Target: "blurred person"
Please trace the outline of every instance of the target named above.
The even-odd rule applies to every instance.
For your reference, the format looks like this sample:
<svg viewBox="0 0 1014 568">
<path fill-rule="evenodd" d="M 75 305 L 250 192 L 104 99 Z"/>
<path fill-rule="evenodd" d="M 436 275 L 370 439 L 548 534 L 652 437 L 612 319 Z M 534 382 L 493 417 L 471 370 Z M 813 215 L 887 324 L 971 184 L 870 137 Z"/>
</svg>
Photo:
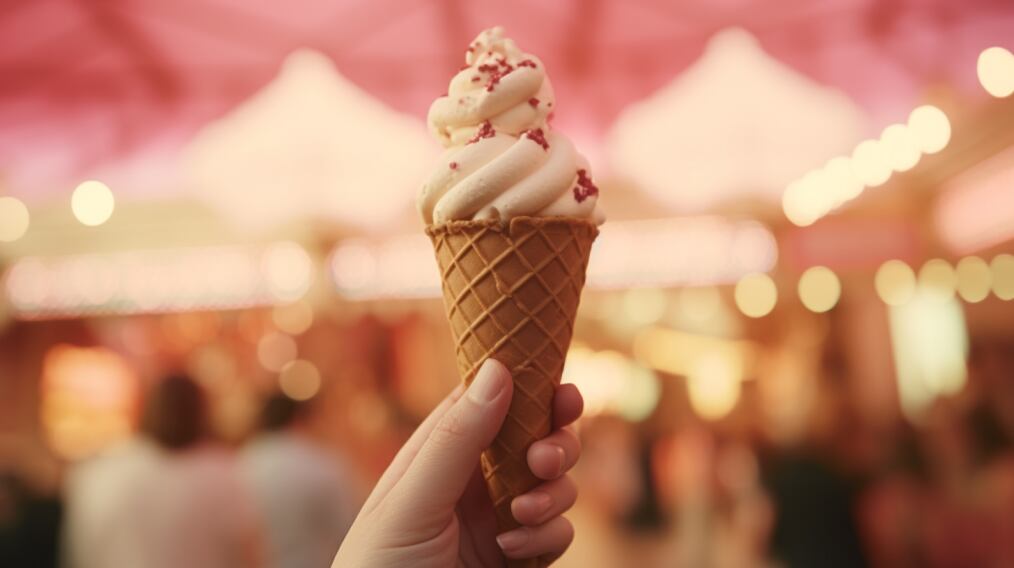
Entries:
<svg viewBox="0 0 1014 568">
<path fill-rule="evenodd" d="M 186 376 L 171 376 L 157 383 L 148 395 L 143 412 L 140 435 L 105 454 L 78 466 L 67 481 L 66 564 L 71 568 L 225 568 L 259 566 L 254 515 L 248 496 L 244 493 L 233 455 L 209 442 L 206 435 L 206 408 L 204 395 L 199 386 Z"/>
<path fill-rule="evenodd" d="M 243 472 L 258 510 L 265 537 L 266 566 L 278 568 L 318 568 L 327 565 L 334 557 L 358 510 L 358 492 L 348 467 L 340 458 L 326 451 L 314 442 L 307 431 L 306 417 L 308 403 L 295 401 L 280 393 L 267 399 L 261 418 L 262 431 L 244 450 L 241 461 Z"/>
<path fill-rule="evenodd" d="M 59 494 L 61 470 L 60 462 L 42 444 L 11 436 L 0 436 L 0 566 L 7 568 L 54 568 L 58 565 L 59 535 L 63 512 L 63 505 Z"/>
<path fill-rule="evenodd" d="M 1014 542 L 1011 538 L 1014 521 L 1014 487 L 1011 478 L 1014 472 L 1007 457 L 993 445 L 993 440 L 973 436 L 975 423 L 963 414 L 953 400 L 939 399 L 930 409 L 925 419 L 921 440 L 929 464 L 930 484 L 923 524 L 926 547 L 927 566 L 938 568 L 989 567 L 1011 566 L 1014 561 Z"/>
<path fill-rule="evenodd" d="M 861 568 L 869 565 L 859 530 L 858 503 L 863 480 L 845 467 L 840 452 L 849 446 L 848 437 L 853 435 L 859 419 L 847 412 L 844 390 L 826 381 L 818 399 L 818 406 L 812 411 L 807 437 L 800 446 L 772 453 L 768 458 L 763 477 L 774 508 L 774 520 L 770 542 L 771 553 L 776 560 L 791 568 Z"/>
<path fill-rule="evenodd" d="M 7 568 L 54 568 L 59 564 L 57 559 L 59 526 L 61 515 L 61 503 L 55 496 L 38 493 L 13 474 L 0 473 L 0 566 Z"/>
<path fill-rule="evenodd" d="M 396 568 L 412 566 L 467 567 L 503 566 L 505 557 L 517 559 L 538 558 L 543 566 L 555 560 L 568 548 L 574 536 L 572 524 L 562 516 L 576 501 L 576 488 L 568 473 L 580 455 L 579 439 L 567 426 L 579 417 L 584 403 L 574 385 L 565 384 L 558 387 L 553 404 L 554 432 L 531 446 L 526 457 L 533 474 L 545 481 L 533 490 L 512 500 L 511 511 L 522 527 L 497 535 L 495 515 L 479 466 L 481 452 L 492 443 L 506 416 L 514 390 L 509 370 L 491 358 L 483 364 L 469 387 L 457 387 L 423 422 L 398 453 L 367 500 L 335 558 L 332 568 Z"/>
</svg>

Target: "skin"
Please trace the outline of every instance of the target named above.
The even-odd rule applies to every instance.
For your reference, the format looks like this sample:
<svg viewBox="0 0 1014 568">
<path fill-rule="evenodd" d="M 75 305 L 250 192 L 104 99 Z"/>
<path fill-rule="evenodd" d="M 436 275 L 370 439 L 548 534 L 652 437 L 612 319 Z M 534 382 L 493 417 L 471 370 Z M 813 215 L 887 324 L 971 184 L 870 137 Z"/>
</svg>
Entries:
<svg viewBox="0 0 1014 568">
<path fill-rule="evenodd" d="M 505 417 L 513 394 L 509 371 L 495 360 L 487 360 L 469 388 L 458 387 L 429 415 L 395 457 L 369 497 L 337 555 L 332 567 L 392 568 L 397 567 L 503 567 L 506 558 L 540 558 L 540 565 L 547 565 L 563 554 L 573 539 L 573 526 L 562 515 L 573 506 L 578 492 L 568 473 L 580 455 L 580 441 L 568 426 L 580 416 L 584 400 L 573 385 L 561 385 L 556 392 L 553 411 L 555 430 L 546 438 L 533 444 L 526 457 L 533 473 L 545 482 L 512 502 L 512 512 L 522 527 L 497 536 L 494 514 L 479 467 L 480 453 L 491 444 Z"/>
</svg>

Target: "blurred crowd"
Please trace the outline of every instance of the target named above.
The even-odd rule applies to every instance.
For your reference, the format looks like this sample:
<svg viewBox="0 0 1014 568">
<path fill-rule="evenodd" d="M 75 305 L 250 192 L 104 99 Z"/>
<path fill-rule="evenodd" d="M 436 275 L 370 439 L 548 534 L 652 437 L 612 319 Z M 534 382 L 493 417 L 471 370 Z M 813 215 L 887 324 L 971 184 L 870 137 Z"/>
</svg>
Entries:
<svg viewBox="0 0 1014 568">
<path fill-rule="evenodd" d="M 575 473 L 582 495 L 573 516 L 578 538 L 560 566 L 817 567 L 1014 567 L 1014 352 L 1006 340 L 975 339 L 968 361 L 968 382 L 960 392 L 937 400 L 918 420 L 871 421 L 849 384 L 846 366 L 825 355 L 809 410 L 795 431 L 773 430 L 757 379 L 746 381 L 736 407 L 721 419 L 707 420 L 694 413 L 678 378 L 666 381 L 661 403 L 649 420 L 635 422 L 609 415 L 590 415 L 578 424 L 586 452 Z M 256 431 L 239 441 L 218 442 L 208 424 L 206 392 L 186 376 L 174 375 L 154 382 L 145 394 L 136 436 L 70 466 L 6 440 L 0 448 L 0 558 L 4 567 L 264 566 L 297 568 L 328 565 L 357 511 L 363 493 L 357 452 L 336 453 L 335 444 L 321 443 L 304 424 L 316 413 L 331 413 L 316 398 L 300 404 L 279 393 L 263 400 Z M 390 423 L 385 430 L 403 439 L 416 415 L 401 410 L 403 427 Z M 395 395 L 388 393 L 384 406 L 398 408 Z"/>
<path fill-rule="evenodd" d="M 920 420 L 875 424 L 867 420 L 827 361 L 815 404 L 797 435 L 788 436 L 770 431 L 756 389 L 747 387 L 733 412 L 719 423 L 709 423 L 677 409 L 660 434 L 657 423 L 635 425 L 605 416 L 585 424 L 582 433 L 587 445 L 582 464 L 584 506 L 594 508 L 620 525 L 635 547 L 620 547 L 606 526 L 578 523 L 579 537 L 588 545 L 580 559 L 611 558 L 600 565 L 623 565 L 623 554 L 634 554 L 638 565 L 816 567 L 1014 567 L 1014 381 L 1014 352 L 1006 342 L 978 342 L 969 357 L 969 382 L 958 395 L 938 399 Z M 580 535 L 582 529 L 592 529 L 593 535 Z"/>
<path fill-rule="evenodd" d="M 239 448 L 231 448 L 215 440 L 208 425 L 206 394 L 198 383 L 183 375 L 171 375 L 155 383 L 146 396 L 137 435 L 71 467 L 60 482 L 40 475 L 37 466 L 8 454 L 0 464 L 7 466 L 0 485 L 0 565 L 13 567 L 65 566 L 78 568 L 155 567 L 328 567 L 358 510 L 360 487 L 347 464 L 312 439 L 303 428 L 309 405 L 276 393 L 264 401 L 258 432 Z"/>
</svg>

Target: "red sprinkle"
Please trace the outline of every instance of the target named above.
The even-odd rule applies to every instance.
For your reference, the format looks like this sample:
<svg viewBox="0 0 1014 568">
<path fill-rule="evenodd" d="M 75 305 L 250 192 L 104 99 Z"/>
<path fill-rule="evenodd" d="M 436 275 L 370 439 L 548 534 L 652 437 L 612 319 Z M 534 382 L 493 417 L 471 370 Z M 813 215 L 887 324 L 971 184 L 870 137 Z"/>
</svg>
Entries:
<svg viewBox="0 0 1014 568">
<path fill-rule="evenodd" d="M 494 129 L 491 124 L 488 120 L 483 122 L 474 137 L 469 140 L 467 144 L 477 142 L 482 139 L 487 138 L 493 137 L 496 133 L 495 129 Z"/>
<path fill-rule="evenodd" d="M 547 117 L 547 122 L 551 122 L 555 117 L 555 113 L 554 112 L 550 112 Z"/>
<path fill-rule="evenodd" d="M 599 191 L 588 175 L 586 169 L 580 169 L 576 171 L 578 177 L 577 186 L 573 188 L 573 193 L 575 200 L 579 203 L 581 203 L 589 197 L 598 195 Z"/>
<path fill-rule="evenodd" d="M 532 61 L 528 59 L 522 61 L 517 64 L 518 67 L 529 67 L 534 69 L 538 66 Z"/>
<path fill-rule="evenodd" d="M 522 135 L 540 145 L 544 150 L 548 151 L 549 145 L 541 128 L 525 130 Z"/>
<path fill-rule="evenodd" d="M 452 170 L 457 170 L 459 166 L 457 162 L 450 162 L 449 164 L 449 168 Z"/>
<path fill-rule="evenodd" d="M 474 75 L 471 79 L 472 82 L 477 82 L 481 80 L 481 77 L 477 75 L 475 77 Z"/>
<path fill-rule="evenodd" d="M 528 102 L 532 107 L 536 107 L 537 109 L 539 102 L 540 102 L 538 98 L 533 97 L 528 100 Z"/>
</svg>

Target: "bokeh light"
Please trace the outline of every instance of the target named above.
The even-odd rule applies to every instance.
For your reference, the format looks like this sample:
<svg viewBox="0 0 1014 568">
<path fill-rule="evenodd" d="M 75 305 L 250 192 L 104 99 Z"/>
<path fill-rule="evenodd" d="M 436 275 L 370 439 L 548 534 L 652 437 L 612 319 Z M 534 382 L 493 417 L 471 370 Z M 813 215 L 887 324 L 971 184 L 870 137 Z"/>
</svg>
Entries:
<svg viewBox="0 0 1014 568">
<path fill-rule="evenodd" d="M 923 105 L 913 110 L 910 114 L 907 124 L 913 139 L 923 153 L 931 154 L 940 151 L 949 143 L 951 135 L 951 124 L 946 114 L 940 109 L 932 105 Z"/>
<path fill-rule="evenodd" d="M 736 285 L 734 293 L 735 302 L 740 311 L 746 315 L 753 318 L 763 317 L 772 311 L 777 301 L 777 290 L 774 282 L 768 275 L 761 273 L 755 273 L 743 277 Z"/>
<path fill-rule="evenodd" d="M 721 352 L 703 353 L 696 361 L 692 370 L 687 376 L 687 389 L 691 406 L 697 414 L 704 418 L 713 420 L 721 418 L 730 412 L 738 400 L 741 392 L 742 370 L 735 359 L 727 357 Z"/>
<path fill-rule="evenodd" d="M 992 96 L 1000 98 L 1009 96 L 1014 90 L 1014 54 L 1002 47 L 995 46 L 986 49 L 980 53 L 977 63 L 977 75 L 982 86 Z"/>
<path fill-rule="evenodd" d="M 297 336 L 303 333 L 312 326 L 314 319 L 314 314 L 312 306 L 307 301 L 299 301 L 294 303 L 286 305 L 276 306 L 272 313 L 272 320 L 275 326 L 280 330 L 292 336 Z"/>
<path fill-rule="evenodd" d="M 274 372 L 279 372 L 287 364 L 297 358 L 298 348 L 294 339 L 286 334 L 278 332 L 269 332 L 258 341 L 257 350 L 258 360 L 265 369 Z"/>
<path fill-rule="evenodd" d="M 313 363 L 305 360 L 294 360 L 285 365 L 278 376 L 279 387 L 283 394 L 294 400 L 304 401 L 314 397 L 319 392 L 321 385 L 321 376 L 319 371 Z"/>
<path fill-rule="evenodd" d="M 1008 254 L 1000 254 L 993 258 L 991 263 L 992 281 L 992 289 L 997 298 L 1004 300 L 1009 300 L 1014 299 L 1014 255 Z"/>
<path fill-rule="evenodd" d="M 881 148 L 886 156 L 887 161 L 895 171 L 904 172 L 914 167 L 920 160 L 921 152 L 917 142 L 906 125 L 900 124 L 894 124 L 887 127 L 883 132 L 880 139 Z"/>
<path fill-rule="evenodd" d="M 889 179 L 892 172 L 892 168 L 887 159 L 887 153 L 878 140 L 865 140 L 857 145 L 852 154 L 852 164 L 856 175 L 866 186 L 873 187 L 881 185 Z"/>
<path fill-rule="evenodd" d="M 292 301 L 300 298 L 308 291 L 312 283 L 314 271 L 313 262 L 306 250 L 296 243 L 286 242 L 272 245 L 265 253 L 262 263 L 262 268 L 269 290 L 274 297 L 281 301 Z"/>
<path fill-rule="evenodd" d="M 630 323 L 637 326 L 650 325 L 660 320 L 665 313 L 667 306 L 667 297 L 665 292 L 657 288 L 634 288 L 624 293 L 622 303 L 623 313 Z"/>
<path fill-rule="evenodd" d="M 71 205 L 74 216 L 78 221 L 87 226 L 98 226 L 108 221 L 114 212 L 115 200 L 111 189 L 100 181 L 90 180 L 84 182 L 77 186 L 72 195 Z"/>
<path fill-rule="evenodd" d="M 909 302 L 914 294 L 916 282 L 915 274 L 907 264 L 899 260 L 889 260 L 881 265 L 876 273 L 874 281 L 876 291 L 881 300 L 889 305 L 896 306 Z"/>
<path fill-rule="evenodd" d="M 680 290 L 676 303 L 676 307 L 681 317 L 696 323 L 706 322 L 717 316 L 721 308 L 721 299 L 718 288 L 711 286 L 687 288 Z"/>
<path fill-rule="evenodd" d="M 19 199 L 12 197 L 6 196 L 0 198 L 0 242 L 13 242 L 18 240 L 27 232 L 30 222 L 30 216 L 27 207 Z"/>
<path fill-rule="evenodd" d="M 962 299 L 970 303 L 978 303 L 987 297 L 990 291 L 992 277 L 989 265 L 980 257 L 969 256 L 961 259 L 956 265 L 956 283 L 957 291 Z"/>
<path fill-rule="evenodd" d="M 830 188 L 830 192 L 834 199 L 835 206 L 858 197 L 865 190 L 862 182 L 856 175 L 850 158 L 843 156 L 839 156 L 829 160 L 824 169 Z"/>
<path fill-rule="evenodd" d="M 918 280 L 918 286 L 932 298 L 943 299 L 953 298 L 957 284 L 957 279 L 954 268 L 943 259 L 931 259 L 925 263 L 919 271 Z"/>
<path fill-rule="evenodd" d="M 821 266 L 815 266 L 806 270 L 800 278 L 798 285 L 798 291 L 800 299 L 804 306 L 811 311 L 818 313 L 826 312 L 833 308 L 840 299 L 841 291 L 841 284 L 835 273 L 827 267 Z"/>
</svg>

